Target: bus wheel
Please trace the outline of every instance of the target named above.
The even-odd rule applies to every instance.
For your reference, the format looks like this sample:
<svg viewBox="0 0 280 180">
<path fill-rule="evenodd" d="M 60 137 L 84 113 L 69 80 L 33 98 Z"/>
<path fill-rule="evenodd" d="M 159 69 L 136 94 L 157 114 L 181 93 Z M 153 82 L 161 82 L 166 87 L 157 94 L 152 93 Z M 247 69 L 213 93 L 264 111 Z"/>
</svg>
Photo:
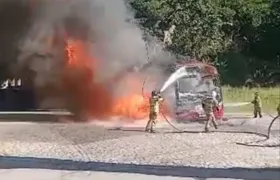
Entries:
<svg viewBox="0 0 280 180">
<path fill-rule="evenodd" d="M 228 121 L 228 118 L 223 117 L 222 120 L 223 121 Z"/>
</svg>

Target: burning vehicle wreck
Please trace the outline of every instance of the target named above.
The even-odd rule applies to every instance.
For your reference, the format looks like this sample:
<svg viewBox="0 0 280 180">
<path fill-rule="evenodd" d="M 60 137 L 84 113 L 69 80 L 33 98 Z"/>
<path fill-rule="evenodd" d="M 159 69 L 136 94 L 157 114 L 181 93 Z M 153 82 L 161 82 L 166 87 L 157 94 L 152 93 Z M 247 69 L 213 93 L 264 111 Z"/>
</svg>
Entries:
<svg viewBox="0 0 280 180">
<path fill-rule="evenodd" d="M 202 100 L 205 96 L 211 94 L 214 90 L 216 94 L 216 99 L 219 103 L 219 110 L 214 110 L 214 114 L 217 119 L 222 119 L 224 111 L 223 104 L 223 99 L 221 87 L 219 80 L 219 75 L 216 68 L 213 66 L 208 64 L 193 60 L 189 61 L 186 61 L 183 63 L 176 64 L 172 74 L 163 86 L 161 91 L 165 91 L 169 86 L 174 86 L 175 102 L 174 114 L 176 119 L 179 121 L 204 120 L 206 119 L 206 117 L 201 104 Z"/>
<path fill-rule="evenodd" d="M 108 120 L 114 117 L 132 120 L 146 119 L 149 115 L 149 100 L 145 95 L 156 88 L 156 82 L 163 78 L 163 66 L 167 64 L 163 59 L 166 55 L 163 49 L 160 55 L 156 54 L 154 58 L 147 58 L 147 50 L 146 43 L 143 39 L 143 34 L 138 26 L 125 22 L 126 17 L 107 13 L 112 11 L 99 11 L 101 6 L 106 8 L 102 1 L 70 1 L 63 1 L 59 3 L 54 1 L 46 1 L 34 2 L 29 0 L 27 4 L 17 4 L 17 8 L 23 8 L 26 14 L 20 18 L 25 18 L 25 28 L 19 28 L 15 34 L 19 34 L 23 36 L 5 48 L 15 49 L 10 53 L 11 57 L 7 55 L 4 59 L 14 59 L 15 64 L 9 63 L 9 69 L 20 67 L 18 73 L 9 73 L 23 79 L 21 88 L 17 88 L 17 95 L 24 89 L 30 93 L 23 96 L 33 102 L 24 109 L 66 109 L 80 117 L 87 117 L 81 119 L 89 119 L 94 118 Z M 220 111 L 216 113 L 217 117 L 222 117 L 223 109 L 221 89 L 216 69 L 212 66 L 197 62 L 188 62 L 184 64 L 177 64 L 174 72 L 163 86 L 161 91 L 172 85 L 174 89 L 176 104 L 174 109 L 176 118 L 187 119 L 196 119 L 204 117 L 201 111 L 201 97 L 213 90 L 217 91 L 217 97 L 221 106 Z M 59 7 L 67 9 L 61 13 L 50 15 L 49 7 Z M 148 76 L 154 80 L 148 82 L 149 89 L 143 93 L 143 80 Z M 168 108 L 165 101 L 163 109 L 167 116 L 172 116 L 173 109 Z M 112 32 L 112 19 L 120 24 Z M 11 91 L 16 88 L 7 88 L 1 92 Z M 175 58 L 169 58 L 167 63 L 174 62 Z M 46 11 L 38 11 L 43 8 Z M 152 64 L 146 60 L 152 60 Z M 158 59 L 157 63 L 152 59 Z M 14 95 L 8 95 L 17 99 Z"/>
</svg>

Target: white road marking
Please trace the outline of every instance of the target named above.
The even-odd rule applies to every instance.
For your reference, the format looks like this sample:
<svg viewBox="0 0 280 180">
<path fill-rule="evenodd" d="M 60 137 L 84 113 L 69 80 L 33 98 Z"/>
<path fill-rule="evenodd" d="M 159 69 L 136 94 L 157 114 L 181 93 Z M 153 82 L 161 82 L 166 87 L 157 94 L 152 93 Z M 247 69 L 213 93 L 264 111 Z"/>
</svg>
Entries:
<svg viewBox="0 0 280 180">
<path fill-rule="evenodd" d="M 0 115 L 73 115 L 73 114 L 67 111 L 2 111 L 1 113 L 0 111 Z"/>
</svg>

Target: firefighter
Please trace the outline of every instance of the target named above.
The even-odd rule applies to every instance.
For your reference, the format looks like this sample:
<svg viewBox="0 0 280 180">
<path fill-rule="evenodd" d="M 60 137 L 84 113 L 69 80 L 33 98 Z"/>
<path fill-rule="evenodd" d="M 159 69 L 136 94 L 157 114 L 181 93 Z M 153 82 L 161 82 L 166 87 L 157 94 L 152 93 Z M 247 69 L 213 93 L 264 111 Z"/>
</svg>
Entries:
<svg viewBox="0 0 280 180">
<path fill-rule="evenodd" d="M 146 127 L 145 131 L 153 133 L 154 132 L 154 128 L 157 122 L 157 117 L 160 111 L 160 103 L 164 100 L 161 96 L 159 92 L 155 91 L 152 91 L 151 96 L 149 100 L 150 109 L 149 116 L 149 120 L 146 126 Z"/>
<path fill-rule="evenodd" d="M 214 108 L 218 110 L 218 103 L 216 99 L 217 93 L 214 91 L 212 91 L 212 95 L 208 96 L 205 97 L 202 101 L 202 106 L 204 111 L 206 115 L 207 121 L 205 125 L 205 132 L 209 132 L 210 124 L 212 122 L 214 126 L 215 129 L 218 129 L 218 125 L 215 118 L 214 113 Z"/>
<path fill-rule="evenodd" d="M 257 118 L 258 114 L 261 119 L 262 117 L 262 106 L 261 99 L 258 92 L 255 92 L 255 95 L 253 101 L 251 102 L 254 106 L 254 118 Z"/>
<path fill-rule="evenodd" d="M 280 116 L 280 102 L 277 108 L 277 112 L 278 116 Z"/>
<path fill-rule="evenodd" d="M 172 43 L 172 37 L 174 33 L 176 27 L 177 26 L 173 25 L 166 31 L 164 31 L 164 38 L 163 43 L 165 47 L 168 46 L 170 46 Z"/>
</svg>

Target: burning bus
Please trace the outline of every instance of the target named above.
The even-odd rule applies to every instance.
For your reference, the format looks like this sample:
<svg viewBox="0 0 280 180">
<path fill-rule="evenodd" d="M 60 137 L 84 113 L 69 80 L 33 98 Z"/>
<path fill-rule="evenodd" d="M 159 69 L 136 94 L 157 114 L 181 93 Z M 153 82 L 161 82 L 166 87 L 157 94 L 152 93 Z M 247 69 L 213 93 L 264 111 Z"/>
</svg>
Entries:
<svg viewBox="0 0 280 180">
<path fill-rule="evenodd" d="M 219 103 L 219 110 L 214 110 L 214 112 L 216 119 L 222 119 L 224 112 L 222 91 L 218 71 L 214 66 L 194 60 L 190 61 L 186 61 L 182 63 L 177 63 L 173 69 L 173 73 L 165 83 L 163 86 L 161 91 L 164 91 L 170 84 L 174 85 L 175 100 L 175 104 L 174 113 L 178 121 L 182 121 L 189 120 L 187 121 L 196 120 L 205 120 L 206 118 L 205 114 L 202 108 L 201 102 L 204 96 L 211 93 L 213 91 L 217 92 L 216 98 Z"/>
<path fill-rule="evenodd" d="M 19 21 L 21 23 L 12 23 L 15 27 L 9 26 L 11 23 L 5 24 L 7 18 L 0 21 L 5 29 L 13 30 L 8 37 L 4 30 L 0 36 L 2 47 L 0 55 L 2 59 L 6 59 L 7 62 L 20 62 L 21 71 L 14 70 L 16 73 L 9 73 L 1 78 L 0 105 L 0 110 L 18 110 L 41 109 L 46 107 L 41 105 L 44 100 L 58 98 L 53 101 L 55 105 L 49 105 L 51 109 L 58 108 L 58 102 L 62 101 L 63 108 L 77 114 L 85 114 L 90 117 L 108 119 L 115 116 L 130 119 L 143 119 L 148 117 L 149 113 L 149 101 L 141 95 L 142 80 L 145 73 L 138 72 L 112 73 L 112 77 L 103 76 L 104 70 L 107 65 L 94 52 L 90 49 L 98 46 L 92 46 L 92 38 L 95 34 L 90 23 L 93 20 L 76 15 L 79 13 L 68 14 L 46 28 L 51 30 L 47 32 L 43 22 L 33 24 L 34 17 L 46 1 L 30 1 L 30 4 L 9 2 L 6 8 L 2 8 L 3 17 L 8 17 L 15 22 Z M 177 64 L 177 68 L 181 77 L 175 77 L 175 81 L 176 109 L 176 116 L 184 118 L 187 115 L 192 117 L 202 117 L 200 104 L 201 96 L 206 93 L 214 89 L 218 92 L 218 96 L 222 107 L 222 98 L 219 84 L 218 83 L 218 74 L 215 68 L 198 62 L 185 64 Z M 28 34 L 31 32 L 32 36 L 31 40 L 35 41 L 36 48 L 35 49 L 29 38 L 22 38 L 19 49 L 15 34 Z M 14 86 L 14 75 L 21 78 L 19 85 Z M 221 112 L 215 113 L 219 116 L 223 111 L 221 107 Z M 11 69 L 5 66 L 4 70 Z M 11 80 L 5 80 L 8 76 Z M 16 12 L 25 12 L 20 14 Z M 9 16 L 5 13 L 10 13 Z"/>
</svg>

